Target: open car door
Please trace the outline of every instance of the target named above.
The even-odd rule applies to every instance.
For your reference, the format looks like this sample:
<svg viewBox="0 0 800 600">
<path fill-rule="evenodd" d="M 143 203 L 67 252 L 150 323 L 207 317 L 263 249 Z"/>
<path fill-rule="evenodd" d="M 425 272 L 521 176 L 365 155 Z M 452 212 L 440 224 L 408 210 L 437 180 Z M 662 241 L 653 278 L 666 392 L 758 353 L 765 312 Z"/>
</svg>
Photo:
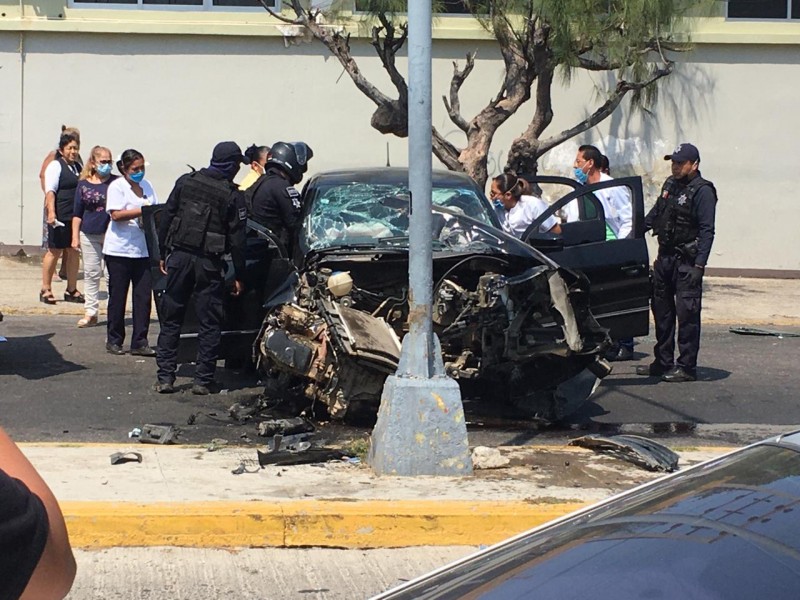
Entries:
<svg viewBox="0 0 800 600">
<path fill-rule="evenodd" d="M 551 177 L 523 177 L 531 183 L 557 183 L 567 185 L 574 190 L 555 202 L 531 224 L 523 236 L 523 240 L 545 253 L 560 265 L 583 273 L 590 281 L 591 310 L 600 324 L 609 329 L 612 338 L 617 339 L 647 335 L 649 331 L 649 258 L 644 233 L 644 208 L 642 184 L 640 177 L 621 178 L 584 186 L 573 180 Z M 614 187 L 622 188 L 632 204 L 632 230 L 628 238 L 607 240 L 604 208 L 593 192 Z M 539 224 L 558 211 L 569 212 L 571 219 L 561 225 L 561 234 L 539 233 Z"/>
<path fill-rule="evenodd" d="M 247 220 L 246 270 L 244 280 L 244 293 L 236 299 L 229 294 L 225 295 L 221 345 L 219 357 L 237 365 L 252 358 L 252 345 L 260 329 L 266 311 L 263 307 L 266 298 L 286 280 L 293 270 L 284 247 L 270 231 L 257 223 Z M 156 311 L 161 319 L 161 301 L 166 285 L 166 277 L 161 271 L 159 265 L 158 225 L 164 210 L 164 205 L 144 206 L 142 217 L 149 255 Z M 195 360 L 197 349 L 198 321 L 193 300 L 189 300 L 183 325 L 178 355 L 179 363 Z M 232 289 L 234 277 L 233 268 L 230 258 L 226 256 L 226 288 Z"/>
</svg>

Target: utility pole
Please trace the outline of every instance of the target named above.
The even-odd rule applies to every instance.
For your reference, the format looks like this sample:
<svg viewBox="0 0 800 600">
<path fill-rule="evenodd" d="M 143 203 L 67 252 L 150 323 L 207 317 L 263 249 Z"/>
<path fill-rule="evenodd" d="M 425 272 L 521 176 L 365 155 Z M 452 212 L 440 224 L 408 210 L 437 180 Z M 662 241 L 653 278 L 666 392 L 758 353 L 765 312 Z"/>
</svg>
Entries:
<svg viewBox="0 0 800 600">
<path fill-rule="evenodd" d="M 408 0 L 408 28 L 409 98 L 408 102 L 409 148 L 409 189 L 411 193 L 409 236 L 409 330 L 403 341 L 397 374 L 388 377 L 384 387 L 377 422 L 372 435 L 368 461 L 377 475 L 470 475 L 472 471 L 464 413 L 458 384 L 445 373 L 439 342 L 432 329 L 432 158 L 431 67 L 432 25 L 431 0 Z"/>
</svg>

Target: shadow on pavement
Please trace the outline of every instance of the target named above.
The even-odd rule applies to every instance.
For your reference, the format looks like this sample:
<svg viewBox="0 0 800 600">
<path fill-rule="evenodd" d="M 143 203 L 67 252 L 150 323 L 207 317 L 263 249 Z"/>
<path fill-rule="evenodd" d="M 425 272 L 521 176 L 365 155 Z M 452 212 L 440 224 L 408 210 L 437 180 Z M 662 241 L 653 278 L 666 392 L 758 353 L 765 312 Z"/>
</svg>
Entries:
<svg viewBox="0 0 800 600">
<path fill-rule="evenodd" d="M 10 337 L 8 341 L 0 345 L 0 375 L 17 375 L 29 380 L 39 380 L 67 373 L 85 370 L 86 367 L 64 359 L 62 355 L 53 345 L 51 339 L 55 336 L 54 332 L 28 337 Z"/>
</svg>

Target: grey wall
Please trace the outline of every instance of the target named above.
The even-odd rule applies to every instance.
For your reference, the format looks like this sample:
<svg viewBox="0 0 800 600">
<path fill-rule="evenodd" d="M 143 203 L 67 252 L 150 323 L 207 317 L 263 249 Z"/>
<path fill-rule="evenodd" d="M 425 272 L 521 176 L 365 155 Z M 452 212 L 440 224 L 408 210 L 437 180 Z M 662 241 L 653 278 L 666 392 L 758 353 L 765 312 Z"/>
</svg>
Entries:
<svg viewBox="0 0 800 600">
<path fill-rule="evenodd" d="M 406 164 L 406 141 L 381 135 L 368 126 L 373 105 L 357 91 L 336 60 L 317 44 L 286 46 L 280 38 L 42 33 L 25 33 L 21 67 L 20 34 L 0 33 L 0 84 L 4 92 L 0 113 L 1 182 L 0 243 L 36 245 L 40 242 L 42 199 L 37 177 L 42 158 L 56 143 L 61 123 L 81 127 L 84 156 L 95 143 L 109 146 L 115 154 L 130 146 L 141 150 L 149 161 L 148 174 L 163 202 L 187 163 L 203 167 L 215 142 L 231 138 L 243 144 L 303 139 L 315 150 L 311 171 L 350 166 L 384 166 L 388 144 L 393 166 Z M 609 153 L 615 173 L 643 175 L 651 201 L 669 168 L 661 158 L 679 141 L 692 141 L 701 149 L 703 174 L 716 183 L 719 194 L 717 237 L 710 265 L 717 268 L 800 270 L 800 242 L 795 232 L 796 201 L 790 191 L 797 169 L 794 147 L 800 119 L 795 107 L 800 105 L 800 54 L 795 46 L 705 45 L 685 56 L 662 88 L 659 102 L 653 114 L 633 113 L 627 105 L 597 129 L 554 150 L 542 160 L 542 172 L 568 174 L 578 143 L 594 142 Z M 434 42 L 434 124 L 458 145 L 462 134 L 448 121 L 439 97 L 447 92 L 453 60 L 462 60 L 467 50 L 479 49 L 478 64 L 462 89 L 462 113 L 471 117 L 497 92 L 501 75 L 499 57 L 491 45 L 481 42 Z M 592 112 L 602 100 L 605 76 L 578 76 L 570 87 L 557 90 L 554 121 L 549 132 L 561 131 Z M 512 118 L 493 145 L 489 166 L 493 172 L 501 171 L 509 142 L 521 131 L 532 112 L 531 106 Z M 388 93 L 392 88 L 367 43 L 353 42 L 363 71 Z"/>
</svg>

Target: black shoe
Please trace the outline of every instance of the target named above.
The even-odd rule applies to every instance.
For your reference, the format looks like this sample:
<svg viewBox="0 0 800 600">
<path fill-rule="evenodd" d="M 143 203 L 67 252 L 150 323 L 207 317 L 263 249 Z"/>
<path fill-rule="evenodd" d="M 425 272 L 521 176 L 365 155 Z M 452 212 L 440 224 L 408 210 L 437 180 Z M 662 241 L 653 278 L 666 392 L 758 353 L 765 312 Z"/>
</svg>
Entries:
<svg viewBox="0 0 800 600">
<path fill-rule="evenodd" d="M 654 377 L 658 377 L 663 375 L 668 372 L 671 368 L 666 367 L 657 362 L 653 362 L 648 365 L 640 365 L 636 367 L 636 374 L 642 376 Z"/>
<path fill-rule="evenodd" d="M 218 387 L 214 382 L 206 384 L 199 384 L 197 383 L 193 384 L 191 391 L 193 395 L 203 395 L 216 394 L 218 391 Z"/>
<path fill-rule="evenodd" d="M 628 361 L 633 359 L 633 351 L 629 348 L 621 346 L 620 347 L 612 351 L 606 355 L 606 360 L 613 362 Z"/>
<path fill-rule="evenodd" d="M 131 348 L 130 353 L 132 355 L 140 356 L 145 357 L 152 357 L 156 356 L 156 351 L 148 345 L 137 348 Z"/>
<path fill-rule="evenodd" d="M 667 382 L 687 382 L 696 381 L 696 371 L 685 369 L 681 367 L 677 366 L 661 376 L 661 380 Z"/>
<path fill-rule="evenodd" d="M 107 343 L 106 345 L 106 349 L 108 353 L 116 355 L 124 355 L 125 353 L 124 349 L 120 346 L 115 344 Z"/>
<path fill-rule="evenodd" d="M 172 382 L 157 382 L 153 387 L 154 391 L 160 394 L 170 394 L 176 391 Z"/>
</svg>

